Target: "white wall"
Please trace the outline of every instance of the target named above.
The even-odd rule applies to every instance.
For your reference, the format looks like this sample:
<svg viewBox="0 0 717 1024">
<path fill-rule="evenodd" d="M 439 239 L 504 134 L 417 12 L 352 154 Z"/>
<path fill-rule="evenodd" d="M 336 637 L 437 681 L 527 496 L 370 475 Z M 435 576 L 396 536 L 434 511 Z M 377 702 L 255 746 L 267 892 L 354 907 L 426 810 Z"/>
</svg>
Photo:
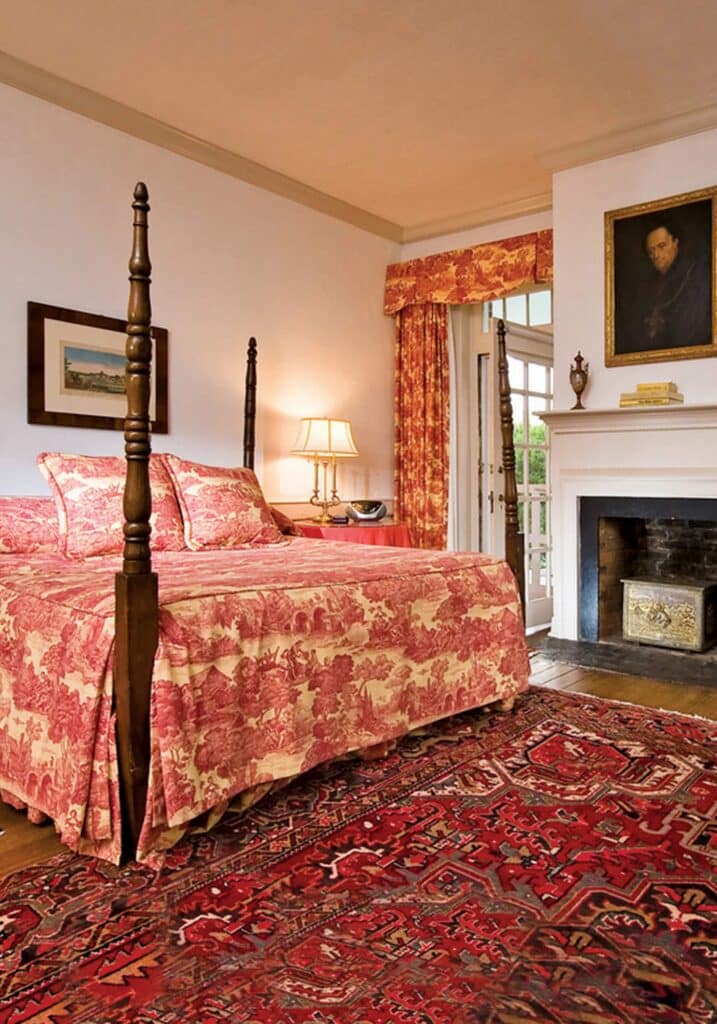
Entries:
<svg viewBox="0 0 717 1024">
<path fill-rule="evenodd" d="M 579 499 L 585 495 L 713 497 L 717 490 L 714 453 L 717 431 L 714 414 L 687 407 L 703 404 L 717 406 L 717 360 L 712 358 L 643 364 L 639 366 L 606 368 L 604 364 L 604 212 L 714 185 L 717 178 L 717 131 L 712 131 L 558 173 L 553 178 L 555 270 L 554 298 L 555 410 L 568 410 L 575 401 L 569 382 L 570 363 L 579 348 L 590 363 L 590 381 L 582 399 L 588 413 L 559 413 L 549 420 L 555 432 L 551 449 L 555 600 L 554 636 L 575 640 L 578 635 L 579 545 L 577 515 Z M 617 410 L 620 392 L 633 389 L 639 381 L 674 380 L 685 394 L 685 409 Z"/>
<path fill-rule="evenodd" d="M 401 261 L 472 246 L 551 228 L 552 224 L 552 210 L 499 221 L 465 230 L 405 244 L 401 248 Z"/>
<path fill-rule="evenodd" d="M 126 316 L 131 225 L 131 192 L 139 178 L 150 188 L 150 246 L 153 265 L 153 321 L 169 330 L 170 435 L 155 437 L 153 447 L 215 464 L 240 465 L 242 452 L 244 367 L 247 338 L 254 333 L 259 341 L 258 471 L 269 500 L 296 501 L 311 493 L 312 470 L 305 462 L 288 456 L 301 415 L 334 415 L 351 418 L 360 458 L 343 467 L 342 497 L 390 497 L 392 493 L 392 429 L 393 326 L 381 311 L 386 264 L 400 258 L 397 245 L 5 86 L 0 86 L 2 217 L 0 232 L 0 309 L 2 368 L 0 379 L 0 494 L 43 493 L 46 488 L 34 463 L 42 449 L 95 453 L 122 453 L 122 433 L 27 425 L 26 418 L 26 302 L 30 300 L 116 317 Z"/>
<path fill-rule="evenodd" d="M 590 363 L 590 380 L 582 402 L 589 408 L 616 408 L 621 391 L 632 390 L 638 382 L 649 380 L 675 380 L 689 404 L 717 402 L 717 359 L 700 359 L 644 364 L 640 366 L 605 368 L 604 361 L 604 212 L 709 186 L 717 182 L 717 131 L 710 131 L 555 174 L 553 181 L 555 248 L 555 409 L 569 408 L 575 400 L 569 384 L 569 366 L 578 348 Z"/>
</svg>

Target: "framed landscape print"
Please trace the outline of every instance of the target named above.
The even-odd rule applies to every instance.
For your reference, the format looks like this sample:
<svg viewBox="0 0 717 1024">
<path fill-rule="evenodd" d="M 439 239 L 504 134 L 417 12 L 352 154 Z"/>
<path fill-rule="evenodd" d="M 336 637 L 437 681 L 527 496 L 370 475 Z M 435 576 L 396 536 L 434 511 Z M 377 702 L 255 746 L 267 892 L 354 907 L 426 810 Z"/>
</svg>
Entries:
<svg viewBox="0 0 717 1024">
<path fill-rule="evenodd" d="M 126 413 L 125 368 L 126 321 L 37 303 L 28 302 L 28 422 L 48 425 L 123 430 Z M 168 339 L 166 329 L 151 326 L 153 348 L 150 411 L 152 432 L 168 433 Z"/>
<path fill-rule="evenodd" d="M 611 211 L 605 213 L 606 335 L 605 363 L 607 367 L 717 355 L 717 308 L 715 282 L 715 259 L 717 187 Z"/>
</svg>

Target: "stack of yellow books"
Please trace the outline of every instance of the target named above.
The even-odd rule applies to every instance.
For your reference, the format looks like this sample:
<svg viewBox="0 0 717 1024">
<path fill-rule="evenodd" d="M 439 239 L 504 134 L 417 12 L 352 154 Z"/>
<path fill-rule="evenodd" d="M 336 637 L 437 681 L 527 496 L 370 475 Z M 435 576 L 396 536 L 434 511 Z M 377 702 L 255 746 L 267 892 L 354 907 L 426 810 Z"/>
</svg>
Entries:
<svg viewBox="0 0 717 1024">
<path fill-rule="evenodd" d="M 635 392 L 621 393 L 619 407 L 654 406 L 681 404 L 684 402 L 684 395 L 677 390 L 677 386 L 672 382 L 654 382 L 638 384 Z"/>
</svg>

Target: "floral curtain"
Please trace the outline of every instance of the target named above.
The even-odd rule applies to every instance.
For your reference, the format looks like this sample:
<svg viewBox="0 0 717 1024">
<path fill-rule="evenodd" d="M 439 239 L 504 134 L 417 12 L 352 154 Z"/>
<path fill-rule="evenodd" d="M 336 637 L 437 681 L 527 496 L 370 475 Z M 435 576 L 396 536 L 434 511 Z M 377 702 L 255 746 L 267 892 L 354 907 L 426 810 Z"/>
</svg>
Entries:
<svg viewBox="0 0 717 1024">
<path fill-rule="evenodd" d="M 395 510 L 396 517 L 409 526 L 414 544 L 419 547 L 445 549 L 447 536 L 449 411 L 448 312 L 446 304 L 426 303 L 404 307 L 397 315 L 395 388 Z"/>
<path fill-rule="evenodd" d="M 436 254 L 387 267 L 384 312 L 396 316 L 395 437 L 395 514 L 410 527 L 414 542 L 418 547 L 445 548 L 447 539 L 449 456 L 448 304 L 465 304 L 499 298 L 531 284 L 553 281 L 553 231 L 545 230 L 462 249 Z"/>
<path fill-rule="evenodd" d="M 384 313 L 391 315 L 408 306 L 426 303 L 462 304 L 486 301 L 504 296 L 531 284 L 552 282 L 553 273 L 553 230 L 546 230 L 416 259 L 388 266 L 386 276 Z"/>
</svg>

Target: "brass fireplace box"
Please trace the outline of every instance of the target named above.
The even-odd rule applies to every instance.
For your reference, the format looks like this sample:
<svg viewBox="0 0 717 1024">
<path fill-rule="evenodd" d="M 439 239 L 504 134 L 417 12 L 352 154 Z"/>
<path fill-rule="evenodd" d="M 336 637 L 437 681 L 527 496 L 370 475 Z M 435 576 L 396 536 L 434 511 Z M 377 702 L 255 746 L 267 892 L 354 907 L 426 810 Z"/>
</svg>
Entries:
<svg viewBox="0 0 717 1024">
<path fill-rule="evenodd" d="M 623 638 L 654 645 L 698 652 L 705 651 L 717 642 L 717 581 L 709 581 L 703 585 L 679 581 L 662 582 L 651 579 L 623 579 Z"/>
</svg>

